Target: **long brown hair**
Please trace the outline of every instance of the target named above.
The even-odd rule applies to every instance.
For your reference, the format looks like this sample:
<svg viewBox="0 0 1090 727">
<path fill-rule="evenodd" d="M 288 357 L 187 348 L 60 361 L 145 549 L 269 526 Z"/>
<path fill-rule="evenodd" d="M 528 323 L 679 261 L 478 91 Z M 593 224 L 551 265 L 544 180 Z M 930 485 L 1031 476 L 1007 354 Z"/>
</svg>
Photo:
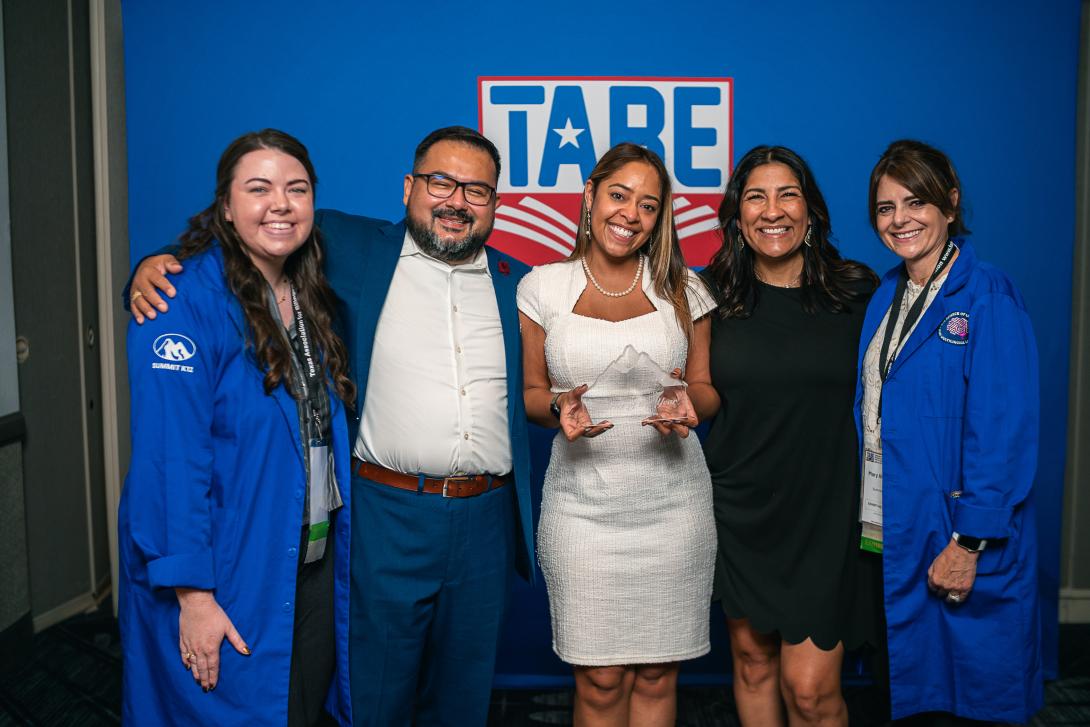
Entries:
<svg viewBox="0 0 1090 727">
<path fill-rule="evenodd" d="M 653 287 L 657 295 L 671 303 L 681 329 L 689 338 L 694 329 L 686 290 L 689 284 L 688 273 L 674 225 L 671 184 L 669 173 L 661 159 L 656 153 L 636 144 L 625 142 L 613 147 L 600 158 L 588 178 L 596 194 L 601 182 L 630 162 L 641 162 L 650 165 L 659 176 L 661 187 L 661 204 L 657 221 L 648 238 L 638 251 L 648 256 Z M 574 249 L 568 259 L 575 260 L 583 258 L 591 244 L 591 232 L 588 220 L 586 198 L 584 194 L 580 214 L 580 221 Z"/>
<path fill-rule="evenodd" d="M 236 169 L 243 156 L 256 150 L 275 150 L 293 157 L 302 164 L 308 175 L 313 190 L 317 186 L 317 177 L 305 146 L 289 134 L 272 128 L 241 135 L 231 143 L 222 154 L 217 165 L 215 199 L 211 205 L 189 219 L 188 228 L 180 237 L 179 259 L 191 257 L 218 244 L 222 252 L 228 285 L 241 304 L 249 329 L 249 339 L 259 366 L 264 369 L 264 388 L 267 395 L 283 383 L 294 396 L 300 396 L 291 387 L 291 350 L 281 321 L 274 318 L 268 303 L 268 283 L 247 255 L 244 244 L 234 226 L 224 215 Z M 347 354 L 344 344 L 332 329 L 334 295 L 322 272 L 323 255 L 318 227 L 314 226 L 303 245 L 286 259 L 284 273 L 296 289 L 300 306 L 312 330 L 311 334 L 339 397 L 346 402 L 353 402 L 356 388 L 347 375 Z"/>
<path fill-rule="evenodd" d="M 802 245 L 803 265 L 801 280 L 803 309 L 812 314 L 821 305 L 836 313 L 844 310 L 849 302 L 871 293 L 877 287 L 878 279 L 874 272 L 863 264 L 842 258 L 838 250 L 831 242 L 831 224 L 827 205 L 810 169 L 801 156 L 784 146 L 758 146 L 745 153 L 731 174 L 718 213 L 723 243 L 704 272 L 705 279 L 709 281 L 719 303 L 718 313 L 721 317 L 747 318 L 759 302 L 759 287 L 755 282 L 753 254 L 743 236 L 739 222 L 739 214 L 743 192 L 751 172 L 758 167 L 771 163 L 781 163 L 788 167 L 797 179 L 807 206 L 811 230 L 809 244 Z"/>
</svg>

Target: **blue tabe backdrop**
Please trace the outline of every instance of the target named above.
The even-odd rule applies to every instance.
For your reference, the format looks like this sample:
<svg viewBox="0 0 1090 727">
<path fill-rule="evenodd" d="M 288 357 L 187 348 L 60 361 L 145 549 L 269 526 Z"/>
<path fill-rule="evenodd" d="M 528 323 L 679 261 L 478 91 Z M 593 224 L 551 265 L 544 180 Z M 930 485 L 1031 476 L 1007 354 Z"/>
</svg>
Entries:
<svg viewBox="0 0 1090 727">
<path fill-rule="evenodd" d="M 507 156 L 504 225 L 495 242 L 547 257 L 563 248 L 567 193 L 590 149 L 600 154 L 617 135 L 643 134 L 642 143 L 659 144 L 685 193 L 676 204 L 693 226 L 685 249 L 695 265 L 707 255 L 711 232 L 699 227 L 732 165 L 747 149 L 762 142 L 789 145 L 809 159 L 830 205 L 835 234 L 845 254 L 883 271 L 895 263 L 868 228 L 866 201 L 868 171 L 891 139 L 917 137 L 946 149 L 958 164 L 979 255 L 1008 271 L 1025 294 L 1038 338 L 1041 360 L 1041 448 L 1037 484 L 1046 665 L 1055 674 L 1060 529 L 1067 415 L 1079 0 L 1046 2 L 918 0 L 912 3 L 838 2 L 514 3 L 474 2 L 363 3 L 123 0 L 126 74 L 131 253 L 134 260 L 176 237 L 188 216 L 210 202 L 217 156 L 241 132 L 271 126 L 294 133 L 309 146 L 320 177 L 318 205 L 400 220 L 403 178 L 418 140 L 435 127 L 458 123 L 487 130 Z M 570 673 L 551 653 L 545 589 L 516 584 L 496 683 L 511 685 L 559 683 Z M 722 679 L 730 662 L 718 611 L 713 611 L 716 641 L 712 654 L 684 668 L 688 680 Z M 540 436 L 535 456 L 542 472 L 549 442 Z"/>
</svg>

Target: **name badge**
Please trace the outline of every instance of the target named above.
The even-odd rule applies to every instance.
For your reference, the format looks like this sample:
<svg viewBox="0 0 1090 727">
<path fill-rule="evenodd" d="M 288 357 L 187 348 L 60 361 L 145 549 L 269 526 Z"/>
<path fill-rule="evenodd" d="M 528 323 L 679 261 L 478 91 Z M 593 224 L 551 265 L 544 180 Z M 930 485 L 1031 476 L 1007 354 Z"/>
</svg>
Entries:
<svg viewBox="0 0 1090 727">
<path fill-rule="evenodd" d="M 324 555 L 329 529 L 329 513 L 343 506 L 337 485 L 330 447 L 319 441 L 311 440 L 309 451 L 310 477 L 309 519 L 308 541 L 304 563 L 311 563 L 321 559 Z"/>
<path fill-rule="evenodd" d="M 862 524 L 862 532 L 860 546 L 865 551 L 881 554 L 883 545 L 882 532 L 882 454 L 868 449 L 864 451 L 861 492 L 860 520 Z"/>
</svg>

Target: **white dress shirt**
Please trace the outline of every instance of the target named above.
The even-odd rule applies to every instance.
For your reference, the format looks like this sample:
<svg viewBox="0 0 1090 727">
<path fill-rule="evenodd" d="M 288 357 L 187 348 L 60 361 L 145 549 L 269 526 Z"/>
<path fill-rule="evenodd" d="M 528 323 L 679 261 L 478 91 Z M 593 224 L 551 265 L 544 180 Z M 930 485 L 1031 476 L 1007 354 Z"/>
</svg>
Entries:
<svg viewBox="0 0 1090 727">
<path fill-rule="evenodd" d="M 441 476 L 460 474 L 508 474 L 512 466 L 508 424 L 505 352 L 498 305 L 483 248 L 472 262 L 452 266 L 424 254 L 407 231 L 402 249 L 377 326 L 361 423 L 353 454 L 360 459 L 403 473 Z"/>
</svg>

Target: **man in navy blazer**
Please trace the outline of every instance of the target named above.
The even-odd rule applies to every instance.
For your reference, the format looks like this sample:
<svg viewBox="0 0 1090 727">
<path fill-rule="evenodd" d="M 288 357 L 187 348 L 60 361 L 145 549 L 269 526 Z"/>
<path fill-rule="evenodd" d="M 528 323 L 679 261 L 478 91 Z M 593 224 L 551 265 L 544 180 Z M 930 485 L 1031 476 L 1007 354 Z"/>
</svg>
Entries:
<svg viewBox="0 0 1090 727">
<path fill-rule="evenodd" d="M 533 548 L 528 439 L 522 393 L 521 347 L 514 293 L 526 266 L 483 245 L 493 226 L 500 161 L 494 145 L 475 131 L 454 126 L 431 133 L 418 147 L 412 173 L 404 177 L 406 219 L 397 225 L 327 210 L 317 213 L 327 259 L 325 269 L 338 298 L 344 337 L 358 389 L 353 522 L 350 668 L 356 724 L 485 724 L 494 664 L 512 559 L 525 577 L 532 577 Z M 460 479 L 442 481 L 452 475 L 506 476 L 493 483 Z M 451 497 L 453 487 L 466 487 L 469 497 Z M 421 474 L 432 484 L 425 492 Z"/>
<path fill-rule="evenodd" d="M 514 294 L 527 266 L 484 245 L 494 223 L 500 160 L 496 147 L 478 132 L 464 127 L 446 127 L 429 134 L 417 147 L 412 171 L 404 177 L 405 220 L 398 224 L 326 210 L 317 212 L 326 257 L 323 268 L 338 298 L 340 332 L 348 349 L 359 396 L 349 425 L 353 442 L 351 582 L 349 656 L 354 721 L 358 725 L 482 725 L 486 722 L 498 641 L 512 566 L 532 581 L 533 543 L 528 435 L 522 395 L 521 347 Z M 146 302 L 157 303 L 155 270 L 167 262 L 149 258 L 134 274 L 132 292 L 145 297 L 133 312 L 155 316 Z"/>
</svg>

